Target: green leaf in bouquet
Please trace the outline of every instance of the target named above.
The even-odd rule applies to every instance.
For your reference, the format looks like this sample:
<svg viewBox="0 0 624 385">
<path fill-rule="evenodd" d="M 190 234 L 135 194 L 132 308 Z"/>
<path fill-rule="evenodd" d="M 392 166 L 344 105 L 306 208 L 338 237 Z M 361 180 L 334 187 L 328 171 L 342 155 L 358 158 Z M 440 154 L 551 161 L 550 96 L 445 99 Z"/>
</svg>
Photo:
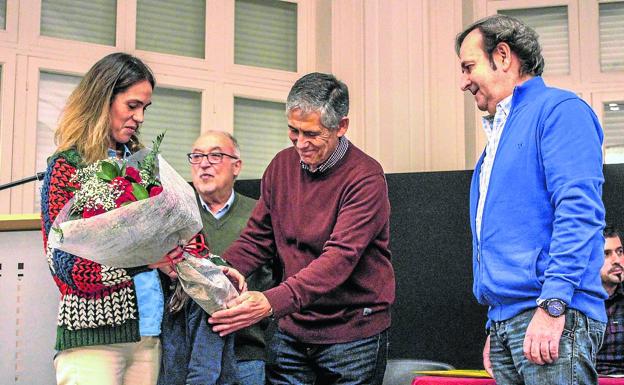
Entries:
<svg viewBox="0 0 624 385">
<path fill-rule="evenodd" d="M 126 163 L 124 160 L 123 165 L 120 170 L 119 173 L 120 176 L 125 176 L 126 170 Z"/>
<path fill-rule="evenodd" d="M 229 266 L 229 264 L 221 257 L 217 255 L 214 255 L 210 257 L 210 261 L 216 265 L 219 266 Z"/>
<path fill-rule="evenodd" d="M 100 170 L 96 174 L 99 178 L 106 181 L 110 181 L 119 175 L 119 169 L 117 165 L 103 160 L 100 164 Z"/>
<path fill-rule="evenodd" d="M 63 242 L 64 236 L 62 229 L 59 227 L 53 227 L 50 229 L 59 235 L 59 241 L 62 242 Z"/>
<path fill-rule="evenodd" d="M 138 201 L 139 200 L 145 199 L 149 198 L 149 194 L 146 188 L 140 184 L 133 182 L 132 185 L 133 188 L 132 193 Z"/>
<path fill-rule="evenodd" d="M 152 149 L 149 152 L 144 158 L 142 162 L 139 163 L 139 168 L 146 172 L 150 175 L 150 179 L 147 184 L 153 183 L 153 178 L 156 166 L 156 161 L 160 146 L 166 132 L 166 131 L 157 136 L 153 143 Z"/>
<path fill-rule="evenodd" d="M 78 219 L 82 219 L 82 215 L 83 207 L 78 205 L 75 202 L 71 207 L 69 211 L 68 216 L 70 220 Z"/>
<path fill-rule="evenodd" d="M 77 210 L 75 210 L 71 209 L 68 218 L 69 220 L 82 219 L 82 212 Z"/>
</svg>

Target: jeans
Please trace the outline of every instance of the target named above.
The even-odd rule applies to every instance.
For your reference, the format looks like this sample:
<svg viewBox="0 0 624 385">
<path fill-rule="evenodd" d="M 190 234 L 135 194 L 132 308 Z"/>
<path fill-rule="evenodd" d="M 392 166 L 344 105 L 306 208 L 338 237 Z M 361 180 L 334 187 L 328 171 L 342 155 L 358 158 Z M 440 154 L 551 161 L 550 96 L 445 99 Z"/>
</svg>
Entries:
<svg viewBox="0 0 624 385">
<path fill-rule="evenodd" d="M 525 384 L 530 385 L 567 385 L 598 384 L 598 375 L 595 369 L 596 354 L 600 347 L 604 333 L 605 324 L 587 317 L 576 309 L 567 309 L 565 315 L 565 324 L 559 344 L 559 357 L 553 364 L 538 365 L 530 362 L 524 357 L 523 348 L 525 333 L 536 309 L 529 309 L 508 320 L 492 323 L 490 330 L 490 357 L 494 375 L 497 385 Z"/>
<path fill-rule="evenodd" d="M 202 385 L 206 384 L 217 385 L 233 385 L 238 383 L 238 379 L 234 346 L 234 334 L 223 337 L 212 331 L 207 321 L 208 316 L 197 303 L 189 299 L 183 309 L 176 313 L 165 312 L 163 319 L 161 336 L 162 346 L 162 363 L 157 385 Z"/>
<path fill-rule="evenodd" d="M 265 362 L 262 360 L 245 360 L 243 361 L 238 361 L 237 367 L 238 371 L 238 375 L 241 385 L 264 385 L 266 380 L 265 377 Z"/>
<path fill-rule="evenodd" d="M 277 329 L 269 345 L 269 362 L 267 362 L 267 375 L 269 384 L 296 384 L 307 385 L 354 384 L 382 385 L 387 360 L 388 346 L 388 330 L 374 336 L 346 343 L 326 344 L 310 344 L 301 342 Z"/>
</svg>

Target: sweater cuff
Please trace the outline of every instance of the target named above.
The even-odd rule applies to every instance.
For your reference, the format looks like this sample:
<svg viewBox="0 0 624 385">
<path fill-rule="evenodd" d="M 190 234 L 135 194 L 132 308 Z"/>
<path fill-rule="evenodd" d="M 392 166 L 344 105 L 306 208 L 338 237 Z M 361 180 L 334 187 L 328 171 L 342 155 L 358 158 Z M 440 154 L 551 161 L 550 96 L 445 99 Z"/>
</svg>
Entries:
<svg viewBox="0 0 624 385">
<path fill-rule="evenodd" d="M 542 287 L 542 290 L 537 302 L 538 303 L 543 300 L 552 299 L 560 299 L 568 305 L 571 303 L 572 297 L 574 293 L 574 286 L 570 282 L 557 278 L 550 278 L 545 281 Z"/>
<path fill-rule="evenodd" d="M 146 272 L 152 270 L 146 265 L 142 265 L 144 266 L 140 266 L 129 268 L 124 268 L 124 269 L 129 276 L 133 277 L 141 273 Z"/>
<path fill-rule="evenodd" d="M 282 283 L 276 287 L 272 288 L 268 290 L 263 293 L 266 297 L 270 304 L 273 310 L 273 317 L 278 318 L 296 311 L 297 309 L 294 303 L 294 298 L 292 293 L 290 289 Z"/>
</svg>

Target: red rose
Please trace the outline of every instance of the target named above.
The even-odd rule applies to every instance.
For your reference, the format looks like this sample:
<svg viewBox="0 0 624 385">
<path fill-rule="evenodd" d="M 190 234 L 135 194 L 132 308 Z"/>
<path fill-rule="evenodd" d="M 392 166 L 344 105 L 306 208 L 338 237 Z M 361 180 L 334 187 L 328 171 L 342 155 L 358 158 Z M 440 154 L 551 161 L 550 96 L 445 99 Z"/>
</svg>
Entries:
<svg viewBox="0 0 624 385">
<path fill-rule="evenodd" d="M 112 179 L 110 183 L 119 191 L 122 191 L 123 193 L 127 193 L 131 194 L 133 189 L 131 182 L 126 179 L 122 177 L 114 177 L 116 178 Z"/>
<path fill-rule="evenodd" d="M 92 209 L 85 207 L 83 210 L 82 218 L 88 218 L 104 213 L 105 211 L 101 206 L 97 206 L 95 209 Z"/>
<path fill-rule="evenodd" d="M 160 194 L 163 190 L 162 186 L 153 186 L 149 191 L 149 197 L 153 197 Z"/>
<path fill-rule="evenodd" d="M 142 180 L 139 172 L 136 168 L 128 166 L 130 167 L 127 167 L 125 173 L 125 177 L 137 183 L 141 183 Z"/>
<path fill-rule="evenodd" d="M 116 206 L 117 207 L 121 207 L 124 203 L 129 202 L 133 202 L 137 200 L 131 192 L 124 192 L 115 200 Z"/>
</svg>

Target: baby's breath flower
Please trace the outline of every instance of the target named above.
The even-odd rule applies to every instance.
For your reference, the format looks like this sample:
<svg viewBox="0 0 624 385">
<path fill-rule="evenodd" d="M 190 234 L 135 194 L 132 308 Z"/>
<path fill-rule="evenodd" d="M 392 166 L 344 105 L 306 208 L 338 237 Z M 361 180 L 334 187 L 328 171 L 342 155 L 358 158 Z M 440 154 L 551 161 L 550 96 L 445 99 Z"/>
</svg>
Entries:
<svg viewBox="0 0 624 385">
<path fill-rule="evenodd" d="M 110 211 L 116 207 L 115 200 L 123 193 L 112 185 L 101 179 L 96 174 L 101 166 L 99 161 L 78 170 L 71 180 L 80 184 L 81 188 L 74 193 L 74 202 L 72 206 L 73 210 L 77 211 L 81 211 L 85 208 L 93 209 L 102 208 L 106 211 Z"/>
<path fill-rule="evenodd" d="M 78 169 L 71 179 L 73 183 L 79 185 L 79 189 L 74 189 L 74 200 L 72 206 L 72 213 L 81 213 L 86 209 L 94 211 L 102 210 L 109 211 L 117 207 L 116 201 L 125 193 L 126 189 L 133 190 L 128 192 L 138 199 L 146 199 L 149 193 L 147 187 L 151 185 L 161 186 L 159 180 L 152 174 L 156 172 L 156 161 L 159 147 L 164 134 L 160 134 L 154 142 L 154 146 L 139 164 L 138 171 L 141 178 L 140 184 L 146 187 L 141 194 L 141 189 L 129 184 L 136 179 L 136 174 L 132 173 L 130 179 L 126 179 L 126 160 L 120 160 L 113 158 L 98 161 Z M 114 167 L 108 164 L 103 166 L 102 163 L 111 163 Z M 124 198 L 123 204 L 129 200 Z M 98 172 L 103 177 L 97 176 Z"/>
<path fill-rule="evenodd" d="M 148 186 L 153 177 L 147 170 L 142 169 L 138 171 L 141 178 L 141 184 L 146 187 Z"/>
</svg>

